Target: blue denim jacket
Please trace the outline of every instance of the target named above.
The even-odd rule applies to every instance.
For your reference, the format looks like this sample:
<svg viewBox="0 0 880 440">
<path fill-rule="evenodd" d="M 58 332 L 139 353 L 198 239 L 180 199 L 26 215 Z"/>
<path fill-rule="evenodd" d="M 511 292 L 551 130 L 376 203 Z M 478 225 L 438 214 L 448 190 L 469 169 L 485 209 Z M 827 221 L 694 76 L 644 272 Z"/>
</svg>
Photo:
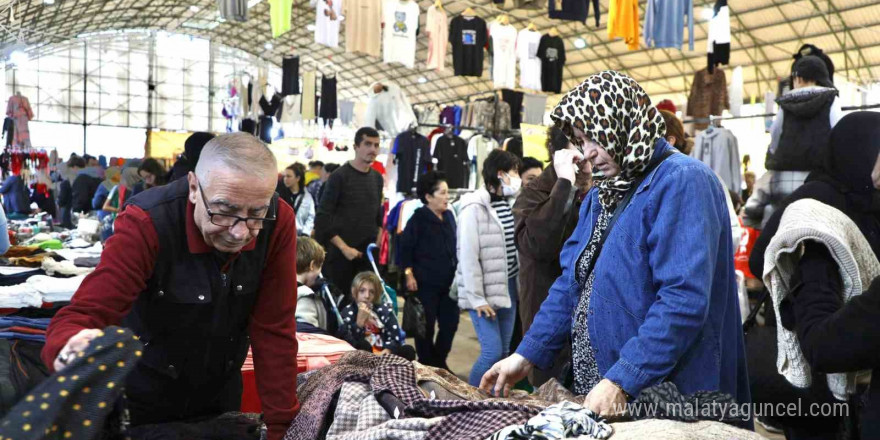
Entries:
<svg viewBox="0 0 880 440">
<path fill-rule="evenodd" d="M 684 395 L 700 391 L 718 390 L 730 394 L 740 403 L 751 403 L 734 268 L 730 223 L 723 190 L 717 178 L 707 166 L 683 154 L 673 154 L 644 179 L 605 242 L 594 269 L 595 275 L 588 316 L 588 326 L 600 374 L 618 384 L 634 398 L 644 389 L 664 381 L 672 381 Z M 555 282 L 517 352 L 542 369 L 547 369 L 572 330 L 573 315 L 581 293 L 575 278 L 576 262 L 585 249 L 601 209 L 596 189 L 592 189 L 582 206 L 578 226 L 561 251 L 562 274 Z M 672 148 L 664 139 L 657 143 L 655 158 Z"/>
</svg>

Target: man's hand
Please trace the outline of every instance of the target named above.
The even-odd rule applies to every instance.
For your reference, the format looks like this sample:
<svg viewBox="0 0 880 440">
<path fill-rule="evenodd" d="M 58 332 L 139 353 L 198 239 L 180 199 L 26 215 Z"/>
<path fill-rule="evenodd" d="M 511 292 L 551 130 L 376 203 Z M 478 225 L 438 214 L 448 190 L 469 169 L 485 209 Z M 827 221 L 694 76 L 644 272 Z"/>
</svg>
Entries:
<svg viewBox="0 0 880 440">
<path fill-rule="evenodd" d="M 411 272 L 406 274 L 406 285 L 408 292 L 417 292 L 418 290 L 418 284 L 413 274 Z"/>
<path fill-rule="evenodd" d="M 590 392 L 587 396 L 585 402 L 585 406 L 601 416 L 606 417 L 617 417 L 622 416 L 625 412 L 625 406 L 627 402 L 625 394 L 620 388 L 608 379 L 602 379 Z"/>
<path fill-rule="evenodd" d="M 554 168 L 559 179 L 564 179 L 574 184 L 576 180 L 575 168 L 585 160 L 583 154 L 576 150 L 570 149 L 564 149 L 558 151 L 554 154 L 553 163 Z"/>
<path fill-rule="evenodd" d="M 480 388 L 491 395 L 498 397 L 508 397 L 511 389 L 515 384 L 526 377 L 534 365 L 521 355 L 515 353 L 507 358 L 498 362 L 489 370 L 484 375 L 481 380 Z"/>
<path fill-rule="evenodd" d="M 340 249 L 343 254 L 347 260 L 352 261 L 359 258 L 363 258 L 363 253 L 362 253 L 356 249 L 346 245 Z"/>
<path fill-rule="evenodd" d="M 386 348 L 378 355 L 382 356 L 392 354 L 392 352 L 391 350 Z"/>
<path fill-rule="evenodd" d="M 496 313 L 492 307 L 487 305 L 479 306 L 479 307 L 475 308 L 476 314 L 477 312 L 478 317 L 483 317 L 494 320 L 496 316 Z"/>
<path fill-rule="evenodd" d="M 53 366 L 56 372 L 62 371 L 75 357 L 79 353 L 84 351 L 92 340 L 103 335 L 102 331 L 98 329 L 84 329 L 69 339 L 67 343 L 61 350 L 55 360 Z"/>
</svg>

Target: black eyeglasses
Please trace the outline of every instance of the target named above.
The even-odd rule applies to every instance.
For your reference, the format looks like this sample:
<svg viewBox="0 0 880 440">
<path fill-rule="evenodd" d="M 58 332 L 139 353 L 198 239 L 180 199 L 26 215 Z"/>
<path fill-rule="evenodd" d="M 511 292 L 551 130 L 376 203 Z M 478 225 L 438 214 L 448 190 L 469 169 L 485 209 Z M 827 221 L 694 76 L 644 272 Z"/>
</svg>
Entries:
<svg viewBox="0 0 880 440">
<path fill-rule="evenodd" d="M 200 194 L 210 221 L 213 225 L 229 228 L 235 227 L 238 223 L 243 221 L 250 230 L 262 230 L 265 222 L 275 221 L 277 217 L 277 202 L 274 197 L 266 216 L 264 217 L 240 217 L 235 215 L 215 213 L 211 211 L 203 190 L 199 181 L 198 185 Z"/>
</svg>

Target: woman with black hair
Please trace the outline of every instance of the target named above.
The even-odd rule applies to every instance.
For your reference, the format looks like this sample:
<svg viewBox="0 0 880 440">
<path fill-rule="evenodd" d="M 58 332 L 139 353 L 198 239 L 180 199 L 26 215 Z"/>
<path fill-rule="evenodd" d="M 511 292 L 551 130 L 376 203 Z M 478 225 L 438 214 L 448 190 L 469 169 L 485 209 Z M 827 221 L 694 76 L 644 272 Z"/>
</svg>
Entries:
<svg viewBox="0 0 880 440">
<path fill-rule="evenodd" d="M 316 213 L 314 200 L 310 194 L 305 188 L 305 178 L 306 170 L 304 165 L 300 163 L 296 163 L 289 166 L 285 169 L 277 191 L 280 197 L 290 205 L 294 209 L 296 216 L 296 225 L 298 235 L 303 235 L 310 236 L 314 228 L 314 222 Z"/>
<path fill-rule="evenodd" d="M 521 182 L 518 171 L 519 159 L 511 153 L 501 150 L 493 150 L 483 162 L 482 175 L 485 186 L 474 192 L 463 196 L 459 216 L 458 256 L 459 264 L 458 299 L 459 307 L 469 312 L 481 346 L 481 355 L 472 368 L 469 381 L 471 385 L 479 385 L 481 377 L 494 363 L 508 356 L 516 315 L 519 265 L 515 242 L 514 222 L 511 206 L 512 199 L 520 192 Z"/>
<path fill-rule="evenodd" d="M 457 303 L 449 296 L 457 265 L 456 252 L 456 219 L 449 209 L 449 189 L 443 173 L 433 171 L 420 176 L 417 185 L 417 194 L 424 206 L 416 210 L 408 222 L 401 238 L 400 251 L 401 265 L 405 270 L 407 291 L 418 293 L 418 297 L 424 306 L 426 318 L 426 330 L 423 338 L 416 336 L 415 341 L 419 361 L 423 364 L 449 370 L 446 362 L 459 322 L 459 309 Z M 438 327 L 435 339 L 435 323 Z"/>
<path fill-rule="evenodd" d="M 159 162 L 159 161 L 153 158 L 145 158 L 138 168 L 138 175 L 144 180 L 144 189 L 148 189 L 164 185 L 166 182 L 167 172 Z"/>
</svg>

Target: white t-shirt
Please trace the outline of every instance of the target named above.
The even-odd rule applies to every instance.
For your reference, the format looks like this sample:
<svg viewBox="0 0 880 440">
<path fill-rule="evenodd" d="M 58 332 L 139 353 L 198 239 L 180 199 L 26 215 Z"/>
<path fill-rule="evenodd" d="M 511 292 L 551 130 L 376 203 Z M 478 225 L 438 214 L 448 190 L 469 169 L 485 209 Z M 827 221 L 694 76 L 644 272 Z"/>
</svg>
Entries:
<svg viewBox="0 0 880 440">
<path fill-rule="evenodd" d="M 517 30 L 511 25 L 503 25 L 497 22 L 491 24 L 489 31 L 493 45 L 493 79 L 495 88 L 501 88 L 514 89 L 516 86 L 516 56 Z"/>
<path fill-rule="evenodd" d="M 517 54 L 520 61 L 520 84 L 522 88 L 541 91 L 541 80 L 541 61 L 537 56 L 541 36 L 540 32 L 524 29 L 519 32 L 517 43 Z"/>
<path fill-rule="evenodd" d="M 340 24 L 343 19 L 342 12 L 343 4 L 343 0 L 310 0 L 310 4 L 316 8 L 315 42 L 330 47 L 338 47 L 339 43 Z M 336 19 L 331 21 L 330 14 L 331 10 L 335 13 Z"/>
<path fill-rule="evenodd" d="M 416 2 L 408 0 L 385 0 L 384 9 L 384 63 L 400 63 L 409 68 L 414 68 L 415 64 L 416 42 L 416 33 L 419 23 L 420 8 Z"/>
</svg>

